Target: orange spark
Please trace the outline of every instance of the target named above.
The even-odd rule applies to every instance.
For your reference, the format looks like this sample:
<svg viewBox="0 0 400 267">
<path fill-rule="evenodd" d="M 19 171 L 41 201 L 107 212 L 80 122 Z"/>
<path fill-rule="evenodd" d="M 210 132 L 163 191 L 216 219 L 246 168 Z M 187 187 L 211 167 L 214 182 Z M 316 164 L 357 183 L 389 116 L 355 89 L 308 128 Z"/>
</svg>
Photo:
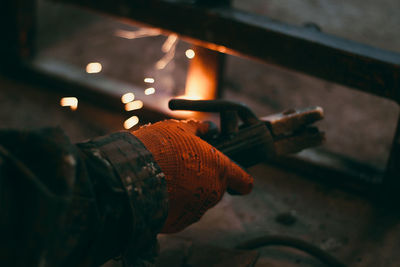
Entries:
<svg viewBox="0 0 400 267">
<path fill-rule="evenodd" d="M 141 109 L 143 106 L 143 102 L 139 100 L 137 100 L 132 102 L 126 103 L 125 108 L 126 111 L 129 111 Z"/>
<path fill-rule="evenodd" d="M 137 116 L 133 116 L 131 117 L 124 122 L 124 127 L 125 129 L 129 129 L 136 125 L 137 123 L 138 125 L 139 119 Z"/>
<path fill-rule="evenodd" d="M 86 72 L 90 74 L 97 73 L 101 72 L 102 68 L 102 67 L 101 63 L 97 62 L 92 62 L 88 64 L 87 64 L 86 68 Z"/>
<path fill-rule="evenodd" d="M 155 88 L 151 87 L 146 89 L 145 89 L 144 93 L 146 94 L 144 95 L 150 95 L 155 93 Z"/>
<path fill-rule="evenodd" d="M 175 34 L 170 34 L 162 46 L 161 50 L 165 53 L 169 52 L 178 39 L 178 36 Z"/>
<path fill-rule="evenodd" d="M 185 51 L 185 54 L 187 58 L 192 59 L 195 57 L 195 53 L 194 50 L 190 49 L 189 49 Z"/>
<path fill-rule="evenodd" d="M 155 82 L 154 78 L 145 78 L 144 81 L 146 83 L 154 83 Z"/>
<path fill-rule="evenodd" d="M 69 106 L 71 110 L 76 110 L 78 106 L 78 99 L 75 97 L 63 97 L 62 99 L 61 97 L 60 104 L 61 106 L 65 107 Z"/>
<path fill-rule="evenodd" d="M 157 69 L 161 70 L 165 68 L 171 60 L 175 57 L 176 47 L 176 46 L 178 42 L 178 38 L 176 34 L 171 34 L 167 39 L 165 42 L 162 47 L 162 51 L 166 53 L 155 65 Z"/>
<path fill-rule="evenodd" d="M 131 102 L 135 99 L 135 95 L 132 93 L 127 93 L 123 95 L 122 95 L 121 99 L 122 103 L 126 104 L 127 103 Z"/>
</svg>

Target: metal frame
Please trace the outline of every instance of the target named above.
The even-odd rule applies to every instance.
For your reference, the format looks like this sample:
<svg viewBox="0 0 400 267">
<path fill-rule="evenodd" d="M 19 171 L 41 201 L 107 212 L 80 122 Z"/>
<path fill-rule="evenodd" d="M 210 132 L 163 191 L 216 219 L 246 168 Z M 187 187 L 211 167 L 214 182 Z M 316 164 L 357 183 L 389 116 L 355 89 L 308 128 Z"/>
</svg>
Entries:
<svg viewBox="0 0 400 267">
<path fill-rule="evenodd" d="M 400 54 L 383 50 L 323 33 L 314 28 L 296 27 L 273 21 L 267 18 L 232 9 L 229 5 L 229 1 L 186 0 L 118 0 L 114 1 L 100 0 L 56 0 L 59 2 L 76 5 L 118 17 L 136 24 L 158 28 L 167 33 L 174 33 L 197 46 L 228 54 L 244 56 L 298 71 L 359 90 L 387 98 L 400 104 Z M 31 61 L 34 50 L 32 39 L 34 35 L 34 8 L 35 0 L 9 0 L 3 2 L 1 21 L 5 38 L 0 42 L 1 54 L 5 60 L 0 64 L 0 68 L 12 74 L 14 69 L 25 70 L 28 75 L 34 73 L 33 77 L 41 77 L 48 81 L 59 83 L 66 82 L 60 75 L 54 75 L 41 69 L 39 65 Z M 336 180 L 342 179 L 346 185 L 351 183 L 353 188 L 360 187 L 359 179 L 361 174 L 367 188 L 375 194 L 376 188 L 385 189 L 383 192 L 399 190 L 400 186 L 400 118 L 387 168 L 384 174 L 363 165 L 334 157 L 334 161 L 339 163 L 333 168 L 319 164 L 310 165 L 302 159 L 285 159 L 285 166 L 289 162 L 298 169 L 321 172 L 322 177 L 332 177 Z M 213 64 L 217 81 L 212 85 L 217 88 L 221 78 L 222 61 L 213 51 L 215 60 Z M 80 82 L 81 86 L 88 87 L 91 81 Z M 384 177 L 383 182 L 377 182 L 376 176 Z M 109 93 L 97 92 L 106 98 Z M 332 156 L 320 155 L 320 157 L 332 159 Z M 74 84 L 73 80 L 67 80 L 68 85 Z M 356 171 L 349 169 L 351 163 Z M 13 22 L 10 28 L 9 21 Z"/>
</svg>

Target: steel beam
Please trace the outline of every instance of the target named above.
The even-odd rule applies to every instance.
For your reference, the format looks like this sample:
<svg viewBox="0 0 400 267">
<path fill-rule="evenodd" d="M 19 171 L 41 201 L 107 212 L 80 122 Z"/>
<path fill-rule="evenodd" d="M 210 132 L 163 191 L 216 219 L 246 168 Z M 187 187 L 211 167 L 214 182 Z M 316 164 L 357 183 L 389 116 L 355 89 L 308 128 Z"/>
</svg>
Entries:
<svg viewBox="0 0 400 267">
<path fill-rule="evenodd" d="M 265 17 L 247 13 L 223 6 L 213 7 L 195 4 L 197 1 L 157 0 L 56 0 L 60 2 L 73 4 L 120 17 L 147 26 L 159 28 L 168 33 L 175 33 L 195 44 L 221 52 L 253 58 L 301 72 L 330 81 L 352 87 L 360 90 L 391 99 L 400 103 L 400 54 L 383 50 L 316 31 L 305 27 L 292 26 L 271 20 Z"/>
</svg>

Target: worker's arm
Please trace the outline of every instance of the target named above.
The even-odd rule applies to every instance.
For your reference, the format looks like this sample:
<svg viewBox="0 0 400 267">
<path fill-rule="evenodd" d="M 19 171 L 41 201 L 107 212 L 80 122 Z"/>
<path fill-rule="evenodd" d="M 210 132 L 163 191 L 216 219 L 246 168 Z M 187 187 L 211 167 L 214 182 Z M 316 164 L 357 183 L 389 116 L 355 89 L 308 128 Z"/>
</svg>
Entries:
<svg viewBox="0 0 400 267">
<path fill-rule="evenodd" d="M 129 262 L 152 260 L 156 244 L 156 235 L 163 225 L 168 211 L 168 199 L 165 178 L 149 152 L 138 139 L 128 132 L 116 133 L 77 145 L 72 145 L 60 129 L 51 128 L 37 131 L 0 131 L 0 213 L 0 229 L 1 233 L 0 266 L 97 266 L 114 257 L 124 256 Z"/>
<path fill-rule="evenodd" d="M 113 257 L 121 256 L 130 264 L 151 262 L 156 250 L 156 233 L 161 232 L 176 232 L 198 220 L 206 210 L 216 204 L 228 187 L 239 193 L 249 193 L 252 183 L 252 178 L 223 155 L 196 136 L 197 131 L 206 130 L 201 123 L 166 121 L 143 128 L 132 134 L 127 132 L 116 133 L 73 146 L 59 129 L 47 129 L 35 132 L 9 131 L 0 131 L 0 183 L 1 238 L 0 262 L 8 266 L 96 266 Z"/>
</svg>

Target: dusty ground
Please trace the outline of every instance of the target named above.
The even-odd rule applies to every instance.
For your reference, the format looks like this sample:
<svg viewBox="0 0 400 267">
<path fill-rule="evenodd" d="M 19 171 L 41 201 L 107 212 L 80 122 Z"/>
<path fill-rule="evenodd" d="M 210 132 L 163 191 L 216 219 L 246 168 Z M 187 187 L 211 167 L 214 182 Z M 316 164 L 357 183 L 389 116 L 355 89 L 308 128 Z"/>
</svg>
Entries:
<svg viewBox="0 0 400 267">
<path fill-rule="evenodd" d="M 221 203 L 207 213 L 201 221 L 176 236 L 161 236 L 164 245 L 163 249 L 168 249 L 168 240 L 175 238 L 182 243 L 188 242 L 230 248 L 240 241 L 264 234 L 285 234 L 302 238 L 322 247 L 351 266 L 399 266 L 400 260 L 398 253 L 400 228 L 399 220 L 366 200 L 350 194 L 313 183 L 293 174 L 262 165 L 249 169 L 256 179 L 255 191 L 250 195 L 242 198 L 227 195 Z M 325 108 L 326 120 L 319 126 L 327 132 L 328 141 L 324 148 L 368 162 L 380 168 L 385 166 L 399 110 L 395 103 L 297 73 L 239 58 L 228 57 L 225 84 L 225 98 L 238 100 L 248 103 L 260 116 L 291 107 L 302 107 L 310 105 L 319 105 Z M 184 56 L 184 51 L 190 46 L 182 41 L 178 44 L 176 58 L 162 71 L 155 71 L 154 64 L 162 55 L 160 48 L 166 37 L 161 36 L 134 40 L 125 40 L 114 35 L 116 28 L 132 29 L 131 26 L 61 6 L 52 6 L 42 2 L 38 45 L 42 56 L 60 59 L 83 69 L 88 62 L 99 61 L 103 64 L 103 74 L 142 86 L 144 76 L 156 77 L 158 90 L 174 94 L 182 93 L 188 61 Z M 393 0 L 376 1 L 368 0 L 335 1 L 331 0 L 283 1 L 237 0 L 233 3 L 238 8 L 267 15 L 279 20 L 300 25 L 311 20 L 320 25 L 323 31 L 391 50 L 400 51 L 400 16 L 396 15 L 400 7 L 400 2 Z M 75 142 L 121 129 L 123 120 L 122 114 L 106 112 L 92 103 L 81 102 L 77 112 L 72 112 L 59 106 L 60 93 L 57 88 L 46 88 L 47 92 L 0 76 L 0 127 L 30 128 L 60 125 Z M 263 250 L 263 255 L 257 266 L 322 266 L 319 262 L 308 256 L 294 251 L 275 247 Z M 288 212 L 294 214 L 297 221 L 291 226 L 285 226 L 274 221 L 277 215 Z"/>
</svg>

